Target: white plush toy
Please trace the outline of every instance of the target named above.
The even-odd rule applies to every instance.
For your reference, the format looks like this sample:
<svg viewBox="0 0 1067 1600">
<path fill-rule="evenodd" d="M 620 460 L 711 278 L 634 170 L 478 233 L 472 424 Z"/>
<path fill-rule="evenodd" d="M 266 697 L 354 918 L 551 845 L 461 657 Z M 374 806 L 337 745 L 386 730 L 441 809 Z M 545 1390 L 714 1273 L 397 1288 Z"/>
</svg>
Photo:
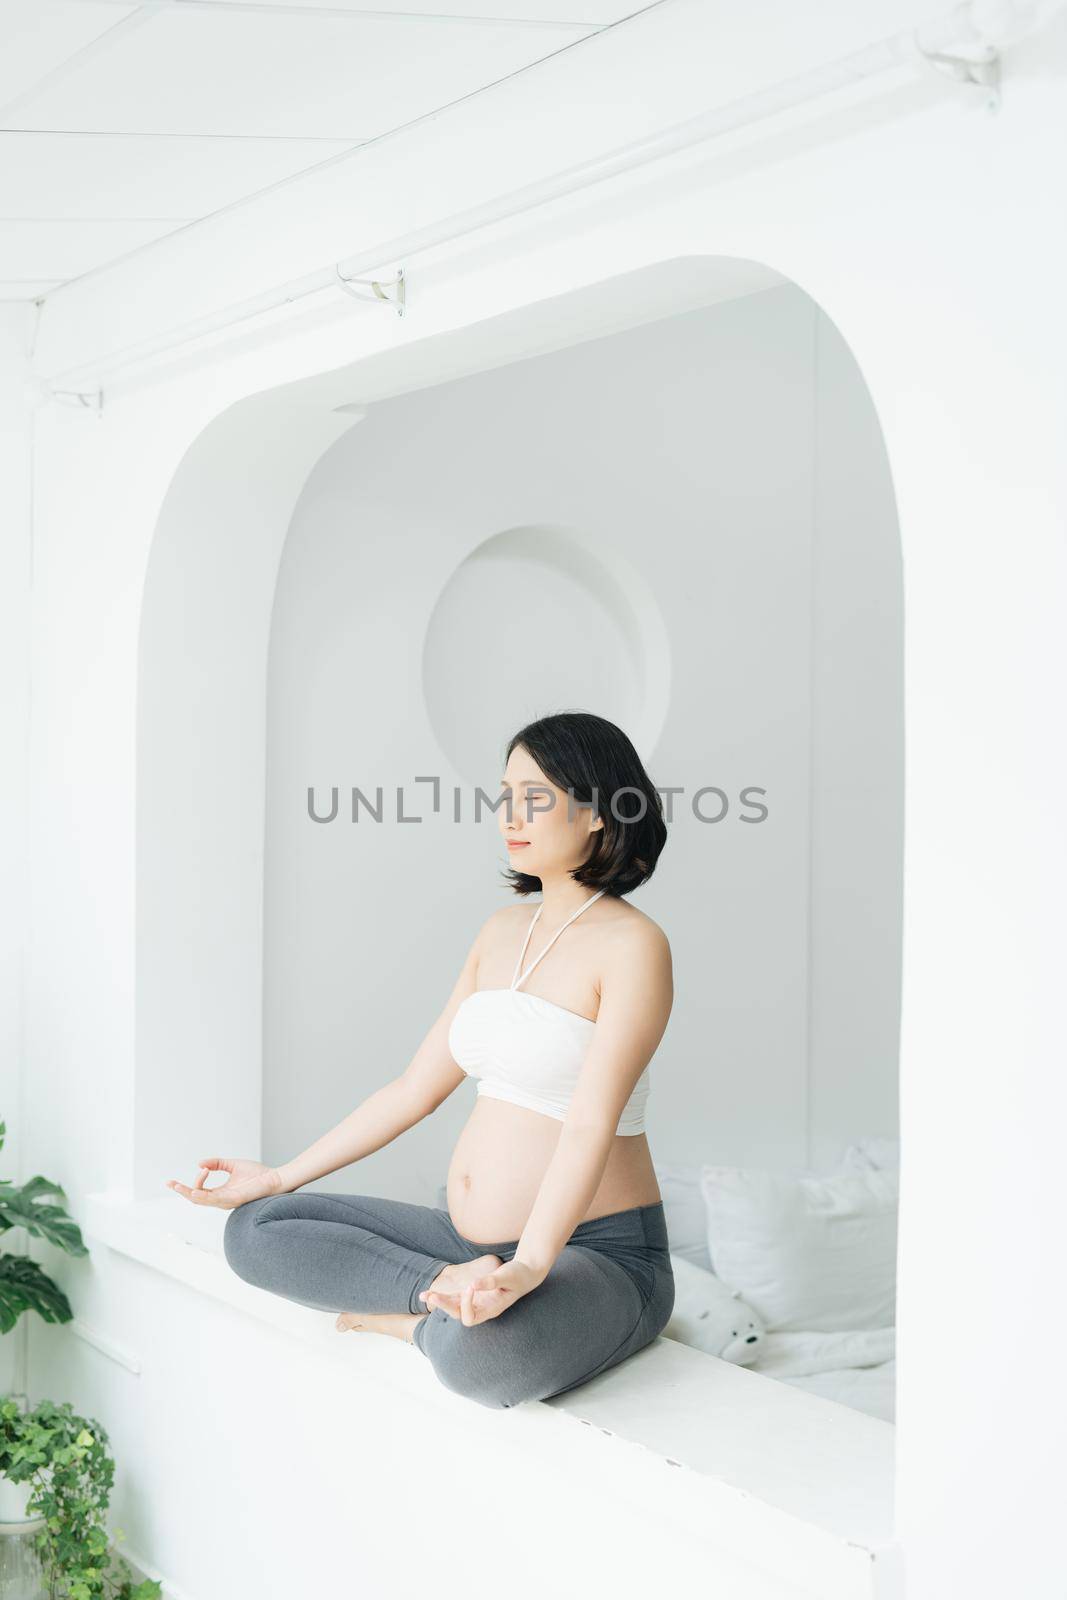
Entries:
<svg viewBox="0 0 1067 1600">
<path fill-rule="evenodd" d="M 740 1290 L 732 1290 L 716 1275 L 672 1253 L 671 1262 L 675 1280 L 675 1303 L 671 1319 L 662 1331 L 664 1336 L 692 1346 L 736 1364 L 748 1365 L 759 1355 L 765 1339 L 766 1326 L 756 1311 L 741 1298 Z"/>
</svg>

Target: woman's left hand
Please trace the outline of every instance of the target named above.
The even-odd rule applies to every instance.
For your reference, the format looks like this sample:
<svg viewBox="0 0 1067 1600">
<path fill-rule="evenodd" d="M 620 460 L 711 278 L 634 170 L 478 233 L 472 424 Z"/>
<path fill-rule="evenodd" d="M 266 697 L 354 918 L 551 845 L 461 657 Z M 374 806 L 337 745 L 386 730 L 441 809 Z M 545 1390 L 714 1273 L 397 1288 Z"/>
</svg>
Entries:
<svg viewBox="0 0 1067 1600">
<path fill-rule="evenodd" d="M 517 1300 L 544 1281 L 544 1275 L 515 1257 L 507 1262 L 467 1284 L 460 1291 L 452 1293 L 430 1292 L 423 1303 L 428 1311 L 436 1306 L 469 1327 L 499 1315 Z"/>
</svg>

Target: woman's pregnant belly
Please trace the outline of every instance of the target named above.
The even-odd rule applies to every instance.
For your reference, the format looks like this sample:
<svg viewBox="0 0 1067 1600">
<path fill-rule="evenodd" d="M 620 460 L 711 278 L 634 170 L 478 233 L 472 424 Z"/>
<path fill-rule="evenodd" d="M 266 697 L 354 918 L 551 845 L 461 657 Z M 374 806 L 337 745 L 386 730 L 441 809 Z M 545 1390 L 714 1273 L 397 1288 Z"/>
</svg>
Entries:
<svg viewBox="0 0 1067 1600">
<path fill-rule="evenodd" d="M 479 1096 L 455 1146 L 447 1177 L 448 1212 L 458 1231 L 473 1242 L 496 1243 L 520 1238 L 564 1126 L 559 1120 L 488 1096 Z M 661 1198 L 645 1134 L 615 1136 L 602 1179 L 581 1220 L 656 1202 Z"/>
</svg>

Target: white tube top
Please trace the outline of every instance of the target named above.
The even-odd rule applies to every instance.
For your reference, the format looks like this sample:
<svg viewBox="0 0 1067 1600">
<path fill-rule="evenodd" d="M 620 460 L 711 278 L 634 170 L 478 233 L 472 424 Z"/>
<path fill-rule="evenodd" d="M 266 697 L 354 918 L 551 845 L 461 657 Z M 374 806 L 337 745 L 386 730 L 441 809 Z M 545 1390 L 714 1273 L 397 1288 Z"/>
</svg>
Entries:
<svg viewBox="0 0 1067 1600">
<path fill-rule="evenodd" d="M 449 1048 L 457 1065 L 469 1076 L 477 1079 L 477 1094 L 503 1100 L 560 1120 L 565 1118 L 584 1058 L 597 1023 L 544 998 L 522 992 L 520 985 L 571 921 L 606 891 L 600 889 L 572 915 L 522 976 L 518 976 L 534 925 L 541 913 L 540 905 L 530 924 L 510 988 L 477 990 L 465 998 L 455 1012 L 448 1036 Z M 646 1066 L 618 1120 L 617 1134 L 634 1135 L 644 1132 L 645 1107 L 650 1087 L 649 1070 Z"/>
</svg>

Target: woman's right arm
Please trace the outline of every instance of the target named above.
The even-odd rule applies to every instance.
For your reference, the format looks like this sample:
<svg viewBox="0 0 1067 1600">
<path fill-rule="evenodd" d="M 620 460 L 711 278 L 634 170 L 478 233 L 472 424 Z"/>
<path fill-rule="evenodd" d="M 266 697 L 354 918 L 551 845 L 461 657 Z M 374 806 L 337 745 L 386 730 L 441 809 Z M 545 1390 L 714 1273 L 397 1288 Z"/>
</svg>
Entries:
<svg viewBox="0 0 1067 1600">
<path fill-rule="evenodd" d="M 342 1121 L 298 1155 L 276 1168 L 220 1157 L 206 1158 L 192 1190 L 170 1179 L 167 1185 L 190 1200 L 229 1207 L 262 1194 L 290 1192 L 355 1162 L 381 1148 L 431 1113 L 466 1077 L 451 1056 L 447 1041 L 452 1019 L 461 1002 L 476 989 L 481 942 L 492 917 L 479 930 L 448 1001 L 403 1073 L 372 1093 Z M 227 1170 L 229 1180 L 208 1190 L 203 1185 L 208 1171 Z"/>
</svg>

